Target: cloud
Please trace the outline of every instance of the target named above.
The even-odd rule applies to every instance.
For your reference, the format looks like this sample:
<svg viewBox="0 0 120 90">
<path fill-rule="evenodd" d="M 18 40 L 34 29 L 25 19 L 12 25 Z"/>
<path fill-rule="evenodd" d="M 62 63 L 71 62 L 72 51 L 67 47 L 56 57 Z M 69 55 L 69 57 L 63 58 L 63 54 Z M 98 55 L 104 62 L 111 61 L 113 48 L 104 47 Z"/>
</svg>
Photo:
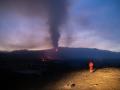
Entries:
<svg viewBox="0 0 120 90">
<path fill-rule="evenodd" d="M 103 0 L 105 1 L 98 0 L 93 2 L 93 0 L 79 0 L 81 1 L 75 0 L 71 0 L 71 3 L 69 7 L 69 14 L 67 24 L 63 26 L 63 29 L 65 29 L 62 33 L 61 42 L 63 45 L 61 44 L 61 46 L 78 47 L 95 48 L 103 49 L 108 50 L 116 51 L 120 51 L 120 41 L 119 37 L 120 33 L 120 20 L 119 15 L 120 15 L 118 11 L 119 6 L 116 6 L 116 0 L 115 1 L 111 0 Z M 68 42 L 70 43 L 67 43 Z"/>
<path fill-rule="evenodd" d="M 119 40 L 120 32 L 120 17 L 119 19 L 120 14 L 119 10 L 120 8 L 119 4 L 120 2 L 117 0 L 68 0 L 70 4 L 66 5 L 65 3 L 64 9 L 68 8 L 66 9 L 69 11 L 65 11 L 67 14 L 66 22 L 65 20 L 60 20 L 61 24 L 59 28 L 58 27 L 56 28 L 60 30 L 60 35 L 59 46 L 72 47 L 81 47 L 92 48 L 96 48 L 114 51 L 120 51 L 120 38 Z M 50 16 L 48 8 L 50 4 L 50 0 L 29 0 L 29 4 L 27 0 L 12 0 L 11 2 L 8 0 L 1 0 L 0 11 L 0 50 L 6 50 L 27 49 L 41 49 L 50 48 L 52 47 L 51 36 L 49 30 L 50 26 L 50 22 L 49 20 Z M 57 18 L 51 17 L 55 20 L 63 19 L 63 17 L 61 18 L 55 17 Z M 55 9 L 51 9 L 53 10 L 52 13 Z"/>
</svg>

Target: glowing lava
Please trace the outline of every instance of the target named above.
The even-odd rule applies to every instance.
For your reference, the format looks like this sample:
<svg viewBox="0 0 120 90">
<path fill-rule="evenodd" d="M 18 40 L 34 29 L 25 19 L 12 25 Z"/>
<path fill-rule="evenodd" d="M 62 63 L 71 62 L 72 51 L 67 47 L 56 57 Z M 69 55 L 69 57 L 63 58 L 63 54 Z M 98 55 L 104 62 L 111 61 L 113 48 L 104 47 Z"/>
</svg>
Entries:
<svg viewBox="0 0 120 90">
<path fill-rule="evenodd" d="M 58 52 L 58 48 L 55 48 L 55 51 Z"/>
</svg>

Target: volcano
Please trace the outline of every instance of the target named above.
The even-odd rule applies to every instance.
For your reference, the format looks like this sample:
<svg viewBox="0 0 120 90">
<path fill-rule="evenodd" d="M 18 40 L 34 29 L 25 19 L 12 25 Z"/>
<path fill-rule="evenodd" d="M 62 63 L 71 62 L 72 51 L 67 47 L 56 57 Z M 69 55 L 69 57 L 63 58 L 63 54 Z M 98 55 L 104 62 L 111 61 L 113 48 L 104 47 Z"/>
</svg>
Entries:
<svg viewBox="0 0 120 90">
<path fill-rule="evenodd" d="M 45 57 L 49 56 L 49 53 L 51 57 L 58 56 L 56 57 L 61 58 L 65 60 L 66 59 L 72 59 L 76 60 L 84 58 L 87 59 L 93 58 L 94 59 L 120 59 L 120 52 L 115 52 L 104 50 L 97 49 L 93 48 L 70 48 L 60 47 L 56 49 L 40 50 L 35 50 L 37 51 L 33 50 L 35 51 L 27 50 L 19 50 L 10 52 L 6 52 L 2 51 L 0 53 L 0 57 L 5 58 L 5 56 L 10 57 L 17 57 L 22 58 L 26 58 L 30 59 L 28 58 L 35 59 L 40 59 L 44 56 L 47 56 Z M 57 58 L 52 58 L 55 59 Z M 45 54 L 47 55 L 44 55 Z"/>
<path fill-rule="evenodd" d="M 47 61 L 64 62 L 66 62 L 70 64 L 72 66 L 81 66 L 78 64 L 83 63 L 82 65 L 86 65 L 89 61 L 90 60 L 92 60 L 97 63 L 95 64 L 98 66 L 104 65 L 108 65 L 115 66 L 113 65 L 119 66 L 120 64 L 120 52 L 113 52 L 105 50 L 101 50 L 92 48 L 66 48 L 60 47 L 59 46 L 57 53 L 55 49 L 41 50 L 34 51 L 26 50 L 21 50 L 10 52 L 0 52 L 0 55 L 1 61 L 7 61 L 11 62 L 13 61 L 17 62 L 19 61 L 24 63 L 24 62 L 28 63 L 27 62 L 32 64 L 36 62 L 44 60 Z"/>
<path fill-rule="evenodd" d="M 57 51 L 53 49 L 45 50 L 32 51 L 28 50 L 21 50 L 9 52 L 0 52 L 0 73 L 1 71 L 0 77 L 1 81 L 0 82 L 5 82 L 7 83 L 2 83 L 3 87 L 5 85 L 10 88 L 11 87 L 15 87 L 20 90 L 24 90 L 24 87 L 28 89 L 29 90 L 30 88 L 34 88 L 34 90 L 38 90 L 38 87 L 40 90 L 59 90 L 58 88 L 62 88 L 61 90 L 79 88 L 79 86 L 83 88 L 87 88 L 86 90 L 90 87 L 94 89 L 91 90 L 96 90 L 95 87 L 98 88 L 104 87 L 103 88 L 102 90 L 108 90 L 110 86 L 106 86 L 105 84 L 108 80 L 110 81 L 112 80 L 115 84 L 111 87 L 119 88 L 117 83 L 115 82 L 119 82 L 118 76 L 113 76 L 117 79 L 111 79 L 112 75 L 111 73 L 113 73 L 113 75 L 117 75 L 119 74 L 120 62 L 120 53 L 118 52 L 113 52 L 104 50 L 85 48 L 67 48 L 59 47 Z M 95 73 L 91 74 L 89 73 L 88 68 L 88 64 L 89 60 L 93 60 L 94 61 L 95 69 Z M 94 82 L 94 77 L 95 79 L 100 78 L 98 81 Z M 102 82 L 102 74 L 104 77 L 105 81 L 103 80 Z M 102 84 L 100 83 L 104 83 L 103 86 L 98 86 Z M 66 82 L 63 82 L 65 78 Z M 74 76 L 76 78 L 73 78 L 73 74 Z M 86 82 L 80 82 L 82 81 L 80 80 L 84 81 Z M 54 83 L 58 82 L 56 85 Z M 46 87 L 47 89 L 42 89 Z M 104 69 L 102 68 L 107 68 L 108 69 Z M 115 70 L 115 72 L 111 71 Z M 90 78 L 92 77 L 93 79 Z M 52 88 L 50 89 L 49 89 L 48 88 Z"/>
</svg>

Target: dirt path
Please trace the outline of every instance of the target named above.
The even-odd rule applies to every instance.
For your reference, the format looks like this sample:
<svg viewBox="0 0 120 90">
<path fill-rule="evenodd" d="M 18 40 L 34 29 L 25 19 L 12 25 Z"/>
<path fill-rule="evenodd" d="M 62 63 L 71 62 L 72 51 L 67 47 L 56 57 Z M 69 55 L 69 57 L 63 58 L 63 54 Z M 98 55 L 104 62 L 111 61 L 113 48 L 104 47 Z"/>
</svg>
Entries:
<svg viewBox="0 0 120 90">
<path fill-rule="evenodd" d="M 90 73 L 90 72 L 86 70 L 87 71 L 78 71 L 70 73 L 61 79 L 62 80 L 57 81 L 54 83 L 49 84 L 46 88 L 43 89 L 48 90 L 120 90 L 120 71 L 119 69 L 111 68 L 103 68 L 105 69 L 100 69 L 95 71 L 94 73 Z"/>
</svg>

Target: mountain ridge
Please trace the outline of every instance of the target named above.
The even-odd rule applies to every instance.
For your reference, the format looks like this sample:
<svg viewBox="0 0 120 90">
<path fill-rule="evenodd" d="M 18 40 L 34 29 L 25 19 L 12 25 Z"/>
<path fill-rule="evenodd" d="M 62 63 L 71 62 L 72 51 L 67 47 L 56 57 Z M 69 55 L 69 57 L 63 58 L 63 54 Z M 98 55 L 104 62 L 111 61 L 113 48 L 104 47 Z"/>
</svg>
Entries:
<svg viewBox="0 0 120 90">
<path fill-rule="evenodd" d="M 50 52 L 51 54 L 51 51 L 57 53 L 59 57 L 61 57 L 67 59 L 73 59 L 88 58 L 103 59 L 120 59 L 120 52 L 115 52 L 106 50 L 102 50 L 94 48 L 73 48 L 59 47 L 58 50 L 58 52 L 56 52 L 52 49 L 42 50 L 18 50 L 10 52 L 0 51 L 0 56 L 6 54 L 12 55 L 15 56 L 13 55 L 20 56 L 25 56 L 29 57 L 34 56 L 38 57 L 39 56 L 41 57 L 45 54 L 43 53 Z"/>
</svg>

